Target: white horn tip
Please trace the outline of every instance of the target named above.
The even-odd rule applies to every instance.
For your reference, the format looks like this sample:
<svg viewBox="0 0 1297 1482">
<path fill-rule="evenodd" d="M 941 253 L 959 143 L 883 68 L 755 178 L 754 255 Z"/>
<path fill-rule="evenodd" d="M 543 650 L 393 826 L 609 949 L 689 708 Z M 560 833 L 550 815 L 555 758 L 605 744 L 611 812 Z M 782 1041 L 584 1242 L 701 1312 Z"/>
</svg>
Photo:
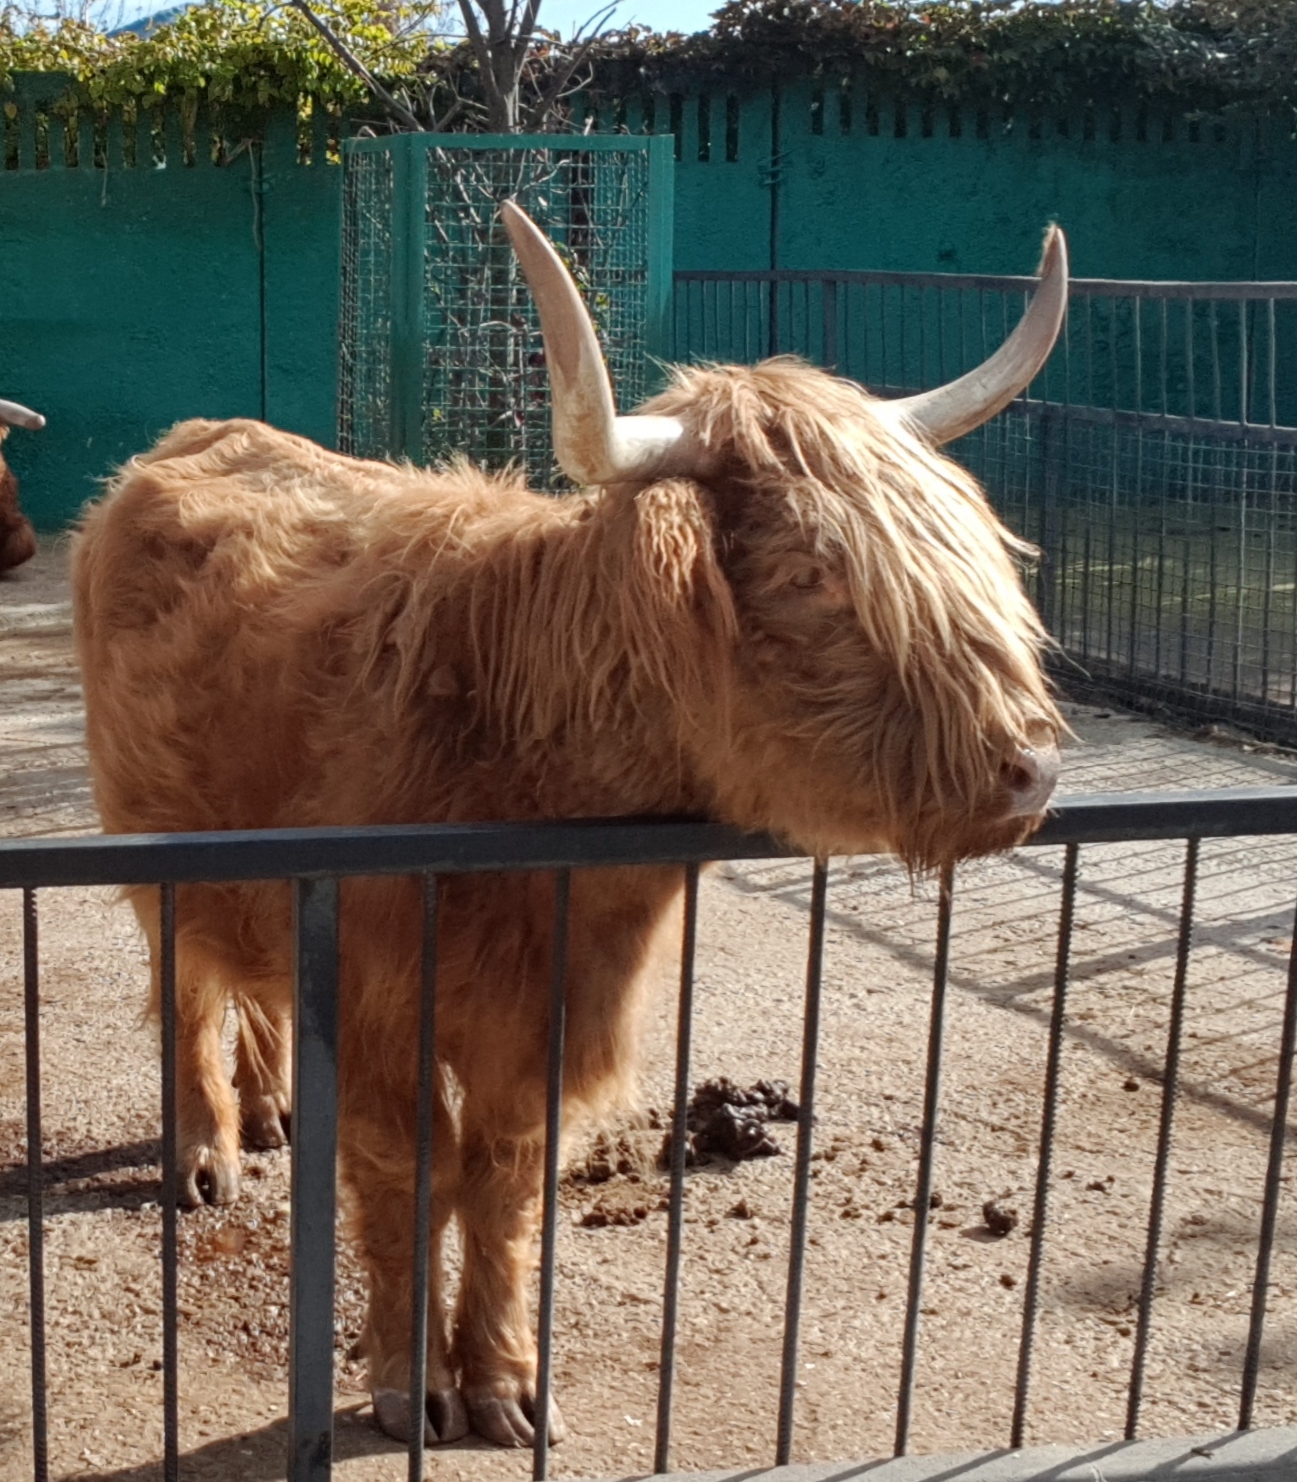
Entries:
<svg viewBox="0 0 1297 1482">
<path fill-rule="evenodd" d="M 547 246 L 549 245 L 532 219 L 513 200 L 506 200 L 500 203 L 499 215 L 515 251 L 519 251 L 525 242 L 534 242 L 538 239 Z"/>
<path fill-rule="evenodd" d="M 38 431 L 45 427 L 46 419 L 43 415 L 15 402 L 0 400 L 0 424 L 17 427 L 27 430 Z"/>
<path fill-rule="evenodd" d="M 1040 263 L 1036 275 L 1043 280 L 1061 271 L 1065 276 L 1068 271 L 1068 250 L 1066 237 L 1061 227 L 1054 223 L 1046 228 Z"/>
</svg>

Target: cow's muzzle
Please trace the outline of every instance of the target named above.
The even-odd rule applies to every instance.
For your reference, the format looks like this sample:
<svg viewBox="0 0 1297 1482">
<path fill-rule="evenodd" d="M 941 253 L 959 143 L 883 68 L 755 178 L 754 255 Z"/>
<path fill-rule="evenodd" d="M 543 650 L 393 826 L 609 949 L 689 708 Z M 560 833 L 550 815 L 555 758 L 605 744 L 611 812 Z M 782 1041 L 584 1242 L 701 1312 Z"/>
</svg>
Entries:
<svg viewBox="0 0 1297 1482">
<path fill-rule="evenodd" d="M 1058 749 L 1052 745 L 1037 747 L 1018 747 L 1012 759 L 1002 768 L 1002 779 L 1009 798 L 1011 816 L 1018 817 L 1035 816 L 1045 808 L 1056 786 L 1060 769 L 1060 759 Z"/>
</svg>

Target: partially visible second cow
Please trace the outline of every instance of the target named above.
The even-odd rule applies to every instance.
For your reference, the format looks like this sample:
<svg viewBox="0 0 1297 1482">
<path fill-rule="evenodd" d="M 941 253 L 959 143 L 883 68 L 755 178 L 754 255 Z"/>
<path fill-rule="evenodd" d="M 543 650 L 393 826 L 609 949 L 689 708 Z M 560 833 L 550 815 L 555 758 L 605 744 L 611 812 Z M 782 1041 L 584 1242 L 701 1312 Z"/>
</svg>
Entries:
<svg viewBox="0 0 1297 1482">
<path fill-rule="evenodd" d="M 33 527 L 19 507 L 17 479 L 0 455 L 0 574 L 30 560 L 37 548 Z M 4 440 L 11 425 L 37 431 L 45 426 L 45 417 L 15 402 L 0 400 L 0 444 Z"/>
</svg>

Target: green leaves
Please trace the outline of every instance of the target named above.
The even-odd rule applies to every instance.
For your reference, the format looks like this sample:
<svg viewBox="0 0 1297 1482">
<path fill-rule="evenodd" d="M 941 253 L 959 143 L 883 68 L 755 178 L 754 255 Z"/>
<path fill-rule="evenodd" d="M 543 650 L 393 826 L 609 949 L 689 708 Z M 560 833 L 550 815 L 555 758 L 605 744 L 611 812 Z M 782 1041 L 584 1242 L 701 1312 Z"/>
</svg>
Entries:
<svg viewBox="0 0 1297 1482">
<path fill-rule="evenodd" d="M 711 85 L 741 90 L 791 76 L 859 76 L 866 86 L 898 96 L 973 105 L 1096 106 L 1157 102 L 1189 112 L 1217 112 L 1237 103 L 1291 113 L 1297 105 L 1297 0 L 872 0 L 728 0 L 715 14 L 711 31 L 688 37 L 630 28 L 601 38 L 592 55 L 592 94 L 610 97 Z M 0 9 L 0 85 L 15 71 L 58 72 L 73 78 L 75 100 L 102 107 L 131 102 L 147 106 L 169 96 L 261 111 L 283 103 L 300 108 L 309 100 L 334 107 L 364 105 L 366 90 L 291 6 L 271 6 L 248 0 L 206 0 L 147 37 L 110 37 L 77 19 L 32 22 L 13 6 Z M 443 74 L 458 95 L 476 97 L 473 60 L 468 47 L 447 48 L 429 29 L 440 0 L 326 0 L 320 12 L 370 70 L 390 85 L 418 74 L 426 83 Z M 532 64 L 539 78 L 567 54 L 542 32 Z"/>
<path fill-rule="evenodd" d="M 711 31 L 690 37 L 656 35 L 632 29 L 604 39 L 595 68 L 598 90 L 613 96 L 652 87 L 666 90 L 703 83 L 741 88 L 793 75 L 859 75 L 866 85 L 895 95 L 972 104 L 1105 105 L 1157 100 L 1189 110 L 1216 111 L 1237 102 L 1273 102 L 1288 106 L 1297 90 L 1297 0 L 977 0 L 729 0 L 714 16 Z"/>
<path fill-rule="evenodd" d="M 262 110 L 281 103 L 297 105 L 304 97 L 325 102 L 358 102 L 366 92 L 296 11 L 242 0 L 206 0 L 145 37 L 108 35 L 78 20 L 36 21 L 28 27 L 16 9 L 0 10 L 0 83 L 16 71 L 57 72 L 71 76 L 78 99 L 102 107 L 135 101 L 146 106 L 164 97 L 203 98 L 238 109 Z M 389 78 L 410 75 L 435 44 L 427 27 L 439 8 L 435 0 L 388 5 L 379 0 L 329 0 L 320 10 L 372 71 Z"/>
</svg>

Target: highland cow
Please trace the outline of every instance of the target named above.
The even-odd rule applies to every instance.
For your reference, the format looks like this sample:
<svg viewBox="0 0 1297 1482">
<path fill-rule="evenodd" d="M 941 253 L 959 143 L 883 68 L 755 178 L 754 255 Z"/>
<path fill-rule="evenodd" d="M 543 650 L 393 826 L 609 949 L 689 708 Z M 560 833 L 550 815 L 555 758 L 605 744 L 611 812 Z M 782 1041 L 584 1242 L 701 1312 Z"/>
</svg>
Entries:
<svg viewBox="0 0 1297 1482">
<path fill-rule="evenodd" d="M 20 566 L 35 555 L 37 547 L 33 526 L 20 509 L 17 478 L 0 455 L 0 573 Z M 45 426 L 45 417 L 15 402 L 0 400 L 0 445 L 5 440 L 11 425 L 37 431 Z"/>
<path fill-rule="evenodd" d="M 116 833 L 692 813 L 775 834 L 813 855 L 890 848 L 918 869 L 1016 844 L 1038 824 L 1056 778 L 1059 717 L 1041 673 L 1042 632 L 1014 565 L 1024 548 L 998 523 L 973 478 L 933 449 L 993 415 L 1028 383 L 1050 351 L 1066 305 L 1066 259 L 1061 233 L 1049 233 L 1038 293 L 1017 331 L 986 365 L 942 389 L 890 404 L 796 360 L 685 369 L 638 416 L 618 417 L 592 325 L 559 257 L 521 212 L 506 206 L 505 220 L 542 315 L 559 462 L 588 491 L 554 499 L 460 462 L 436 471 L 349 459 L 253 421 L 183 423 L 125 468 L 80 529 L 74 559 L 76 624 L 95 788 L 105 829 Z M 539 874 L 446 879 L 439 894 L 438 1090 L 427 1396 L 408 1395 L 421 900 L 418 881 L 388 878 L 344 881 L 340 925 L 340 1155 L 371 1292 L 364 1346 L 378 1422 L 398 1438 L 418 1426 L 429 1443 L 476 1432 L 506 1446 L 532 1442 L 536 1355 L 526 1307 L 541 1171 L 553 878 Z M 181 1170 L 188 1199 L 232 1199 L 239 1180 L 239 1122 L 251 1142 L 277 1141 L 288 1100 L 292 925 L 287 884 L 180 887 L 176 938 Z M 678 868 L 580 870 L 573 875 L 567 984 L 566 1121 L 612 1106 L 628 1085 L 651 952 L 682 891 Z M 436 1249 L 450 1217 L 463 1229 L 464 1263 L 452 1322 L 446 1321 Z M 230 998 L 242 1007 L 234 1099 L 221 1056 L 221 1023 Z M 158 893 L 130 892 L 157 963 Z"/>
</svg>

